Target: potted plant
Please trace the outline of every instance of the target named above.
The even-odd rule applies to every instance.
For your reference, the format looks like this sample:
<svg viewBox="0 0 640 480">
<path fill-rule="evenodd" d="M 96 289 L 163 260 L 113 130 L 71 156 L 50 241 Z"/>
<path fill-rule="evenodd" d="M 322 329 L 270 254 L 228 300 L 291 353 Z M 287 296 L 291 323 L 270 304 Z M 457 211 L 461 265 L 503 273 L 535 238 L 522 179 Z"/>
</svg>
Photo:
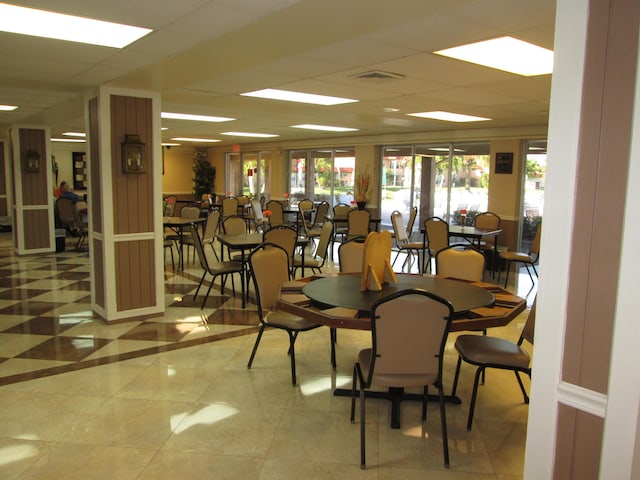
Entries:
<svg viewBox="0 0 640 480">
<path fill-rule="evenodd" d="M 194 175 L 193 179 L 194 183 L 194 196 L 197 201 L 201 200 L 203 195 L 212 194 L 215 181 L 216 171 L 215 167 L 210 164 L 208 160 L 208 156 L 207 152 L 201 151 L 196 151 L 194 154 L 193 169 Z"/>
</svg>

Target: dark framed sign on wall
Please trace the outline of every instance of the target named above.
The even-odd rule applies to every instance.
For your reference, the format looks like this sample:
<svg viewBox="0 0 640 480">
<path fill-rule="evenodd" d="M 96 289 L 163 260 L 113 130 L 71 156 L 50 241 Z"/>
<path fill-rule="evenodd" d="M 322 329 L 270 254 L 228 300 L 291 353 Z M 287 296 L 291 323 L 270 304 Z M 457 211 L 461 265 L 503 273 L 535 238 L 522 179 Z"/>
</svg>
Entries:
<svg viewBox="0 0 640 480">
<path fill-rule="evenodd" d="M 514 156 L 513 152 L 502 152 L 496 153 L 495 170 L 495 174 L 511 174 L 513 171 L 513 160 Z"/>
</svg>

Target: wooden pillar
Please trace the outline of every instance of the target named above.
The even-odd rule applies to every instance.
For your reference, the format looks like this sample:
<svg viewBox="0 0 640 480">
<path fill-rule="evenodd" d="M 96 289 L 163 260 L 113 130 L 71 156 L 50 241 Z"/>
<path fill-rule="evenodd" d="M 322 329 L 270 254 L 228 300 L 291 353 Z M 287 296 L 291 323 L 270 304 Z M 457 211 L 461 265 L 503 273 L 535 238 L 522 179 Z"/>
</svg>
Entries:
<svg viewBox="0 0 640 480">
<path fill-rule="evenodd" d="M 25 254 L 51 252 L 55 250 L 55 244 L 54 209 L 50 146 L 50 135 L 48 129 L 43 127 L 21 126 L 11 126 L 10 131 L 10 161 L 12 166 L 13 198 L 12 209 L 14 248 L 19 255 Z"/>
<path fill-rule="evenodd" d="M 86 109 L 88 140 L 88 160 L 91 270 L 92 276 L 92 308 L 108 322 L 159 315 L 164 311 L 164 288 L 161 187 L 162 163 L 160 125 L 160 101 L 158 93 L 133 91 L 101 87 L 95 97 L 88 99 Z M 137 155 L 128 162 L 124 157 L 128 151 Z M 134 140 L 138 147 L 123 145 Z"/>
</svg>

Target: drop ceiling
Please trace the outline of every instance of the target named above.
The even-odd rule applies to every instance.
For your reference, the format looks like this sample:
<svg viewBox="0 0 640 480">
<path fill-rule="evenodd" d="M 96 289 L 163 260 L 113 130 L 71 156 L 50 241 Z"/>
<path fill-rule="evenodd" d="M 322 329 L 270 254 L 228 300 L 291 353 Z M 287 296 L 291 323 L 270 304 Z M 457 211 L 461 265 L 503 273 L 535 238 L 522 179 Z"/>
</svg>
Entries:
<svg viewBox="0 0 640 480">
<path fill-rule="evenodd" d="M 393 134 L 474 128 L 547 125 L 551 75 L 524 77 L 434 55 L 432 51 L 505 35 L 553 49 L 555 0 L 246 0 L 113 0 L 106 2 L 79 0 L 35 0 L 10 3 L 150 28 L 154 32 L 121 50 L 0 32 L 0 103 L 19 105 L 14 112 L 0 112 L 0 129 L 16 124 L 48 125 L 54 138 L 65 131 L 84 131 L 83 97 L 100 85 L 162 92 L 162 111 L 233 117 L 236 121 L 214 124 L 163 119 L 163 141 L 176 137 L 201 137 L 222 140 L 218 145 L 253 143 L 256 139 L 219 135 L 226 131 L 277 134 L 279 143 L 337 136 L 333 133 L 311 132 L 290 127 L 297 124 L 308 123 L 356 128 L 349 136 Z M 243 97 L 238 94 L 266 87 L 359 99 L 359 102 L 328 107 Z M 430 110 L 443 110 L 491 118 L 490 123 L 453 125 L 447 122 L 409 117 L 405 114 Z M 373 72 L 390 74 L 393 78 L 364 78 L 359 76 Z"/>
</svg>

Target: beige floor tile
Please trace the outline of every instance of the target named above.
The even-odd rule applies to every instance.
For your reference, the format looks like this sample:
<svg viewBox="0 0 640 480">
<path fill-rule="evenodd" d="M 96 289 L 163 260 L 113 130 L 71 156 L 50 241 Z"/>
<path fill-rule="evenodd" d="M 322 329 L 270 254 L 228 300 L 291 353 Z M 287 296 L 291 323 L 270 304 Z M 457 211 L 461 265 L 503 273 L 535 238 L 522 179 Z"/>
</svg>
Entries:
<svg viewBox="0 0 640 480">
<path fill-rule="evenodd" d="M 167 480 L 184 479 L 249 480 L 258 479 L 262 465 L 262 459 L 243 456 L 220 455 L 205 453 L 166 451 L 159 451 L 139 478 L 141 480 Z"/>
<path fill-rule="evenodd" d="M 137 479 L 144 468 L 154 455 L 156 451 L 133 448 L 109 447 L 61 443 L 49 447 L 47 451 L 42 453 L 29 469 L 20 476 L 20 480 L 38 480 L 46 478 L 57 479 L 76 479 L 89 478 L 93 480 L 132 480 Z"/>
</svg>

